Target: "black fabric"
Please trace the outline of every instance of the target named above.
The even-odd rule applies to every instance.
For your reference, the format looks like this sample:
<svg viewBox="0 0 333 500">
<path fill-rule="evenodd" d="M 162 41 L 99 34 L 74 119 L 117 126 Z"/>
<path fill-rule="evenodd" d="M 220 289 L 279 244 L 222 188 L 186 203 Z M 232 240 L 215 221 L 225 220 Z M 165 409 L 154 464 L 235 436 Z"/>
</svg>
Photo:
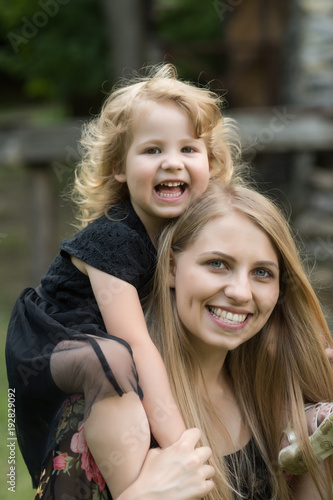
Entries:
<svg viewBox="0 0 333 500">
<path fill-rule="evenodd" d="M 95 220 L 71 238 L 63 241 L 60 246 L 60 252 L 41 281 L 43 289 L 50 297 L 64 304 L 67 309 L 81 306 L 88 301 L 95 302 L 88 277 L 83 274 L 72 264 L 70 259 L 71 255 L 100 270 L 114 276 L 131 284 L 137 289 L 141 300 L 149 293 L 150 289 L 149 285 L 152 278 L 156 261 L 156 252 L 142 223 L 128 200 L 116 206 L 106 215 Z"/>
<path fill-rule="evenodd" d="M 87 263 L 130 283 L 136 287 L 142 301 L 149 292 L 156 262 L 156 252 L 141 222 L 130 203 L 126 201 L 89 225 L 73 237 L 62 242 L 59 254 L 49 268 L 37 289 L 27 288 L 20 295 L 13 310 L 8 329 L 6 348 L 6 358 L 9 386 L 16 391 L 16 429 L 18 441 L 35 486 L 38 484 L 41 464 L 47 453 L 55 445 L 48 441 L 52 425 L 52 420 L 68 393 L 77 392 L 78 381 L 83 370 L 87 370 L 86 363 L 90 362 L 89 368 L 98 380 L 98 386 L 92 386 L 91 390 L 103 395 L 107 390 L 112 395 L 118 395 L 134 389 L 142 398 L 131 350 L 126 342 L 114 336 L 108 335 L 92 291 L 88 277 L 81 273 L 71 262 L 70 255 L 75 256 Z M 68 380 L 68 390 L 60 390 L 53 380 L 50 367 L 51 356 L 58 373 L 62 373 L 62 358 L 59 353 L 73 348 L 74 344 L 77 348 L 76 352 L 81 365 L 73 366 L 73 380 Z M 90 342 L 93 335 L 97 343 Z"/>
<path fill-rule="evenodd" d="M 271 500 L 271 488 L 268 479 L 268 473 L 266 465 L 254 440 L 252 438 L 244 449 L 238 451 L 233 454 L 224 457 L 230 472 L 229 475 L 231 483 L 236 490 L 241 494 L 239 495 L 235 495 L 235 500 Z"/>
</svg>

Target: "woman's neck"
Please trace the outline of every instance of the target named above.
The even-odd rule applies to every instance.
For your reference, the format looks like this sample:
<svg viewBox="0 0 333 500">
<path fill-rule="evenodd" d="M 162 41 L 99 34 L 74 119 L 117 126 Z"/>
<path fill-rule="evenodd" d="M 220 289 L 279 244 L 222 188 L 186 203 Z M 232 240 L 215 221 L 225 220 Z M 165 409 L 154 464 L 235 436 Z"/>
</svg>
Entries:
<svg viewBox="0 0 333 500">
<path fill-rule="evenodd" d="M 233 382 L 227 367 L 224 362 L 218 371 L 218 363 L 202 366 L 202 373 L 204 381 L 203 386 L 204 393 L 208 395 L 209 400 L 213 406 L 216 413 L 228 432 L 230 439 L 226 439 L 226 436 L 224 432 L 217 431 L 214 440 L 221 451 L 221 455 L 229 455 L 244 447 L 250 439 L 250 434 L 248 429 L 244 422 L 235 392 Z"/>
<path fill-rule="evenodd" d="M 221 374 L 223 373 L 224 369 L 225 360 L 227 355 L 227 351 L 220 349 L 216 349 L 216 347 L 205 344 L 201 342 L 194 338 L 192 338 L 191 341 L 192 346 L 196 354 L 196 358 L 200 366 L 203 378 L 207 387 L 221 387 Z"/>
</svg>

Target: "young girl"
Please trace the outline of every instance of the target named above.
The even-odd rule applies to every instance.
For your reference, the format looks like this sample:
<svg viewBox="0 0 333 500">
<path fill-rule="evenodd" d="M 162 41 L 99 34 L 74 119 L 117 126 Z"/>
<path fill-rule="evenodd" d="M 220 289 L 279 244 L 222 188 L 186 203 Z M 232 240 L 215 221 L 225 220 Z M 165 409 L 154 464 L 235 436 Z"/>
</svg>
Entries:
<svg viewBox="0 0 333 500">
<path fill-rule="evenodd" d="M 74 198 L 78 204 L 81 229 L 74 237 L 63 241 L 58 255 L 36 289 L 29 288 L 23 291 L 16 304 L 9 325 L 6 352 L 9 385 L 16 395 L 16 417 L 18 441 L 35 485 L 37 485 L 43 462 L 51 451 L 57 460 L 57 443 L 62 436 L 57 412 L 69 394 L 83 392 L 85 397 L 84 431 L 88 444 L 113 496 L 117 497 L 137 477 L 150 444 L 146 415 L 154 436 L 161 447 L 167 447 L 178 439 L 186 428 L 173 398 L 164 366 L 147 330 L 141 306 L 150 291 L 156 256 L 156 234 L 167 219 L 177 217 L 206 189 L 210 177 L 226 184 L 233 175 L 234 159 L 239 150 L 232 122 L 221 115 L 221 99 L 210 91 L 178 80 L 173 66 L 165 65 L 155 70 L 146 78 L 140 79 L 114 91 L 106 101 L 100 116 L 86 127 L 82 142 L 84 154 L 75 179 Z M 51 490 L 59 495 L 69 489 L 56 486 L 60 476 L 53 476 Z"/>
<path fill-rule="evenodd" d="M 216 487 L 204 498 L 208 500 L 318 500 L 333 500 L 332 485 L 333 417 L 332 412 L 333 390 L 333 373 L 324 349 L 333 345 L 329 330 L 317 299 L 305 274 L 289 229 L 279 210 L 263 196 L 245 187 L 213 185 L 179 218 L 171 222 L 161 233 L 155 284 L 147 314 L 149 330 L 162 355 L 180 408 L 187 426 L 199 427 L 203 431 L 202 442 L 214 450 L 210 462 L 216 471 L 214 478 Z M 288 421 L 294 432 L 294 444 L 280 453 L 281 436 Z M 309 411 L 315 425 L 319 410 L 323 410 L 321 425 L 308 440 Z M 301 475 L 286 477 L 282 469 Z M 305 415 L 304 404 L 312 405 Z"/>
</svg>

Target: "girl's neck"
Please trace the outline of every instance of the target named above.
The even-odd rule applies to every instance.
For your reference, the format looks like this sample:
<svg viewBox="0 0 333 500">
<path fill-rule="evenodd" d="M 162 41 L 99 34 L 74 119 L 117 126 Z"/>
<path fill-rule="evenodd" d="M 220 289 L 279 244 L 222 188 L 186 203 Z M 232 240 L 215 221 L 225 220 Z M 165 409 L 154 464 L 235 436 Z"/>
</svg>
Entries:
<svg viewBox="0 0 333 500">
<path fill-rule="evenodd" d="M 157 247 L 158 235 L 163 225 L 166 221 L 166 219 L 156 220 L 155 224 L 151 221 L 149 221 L 149 223 L 137 214 L 141 221 L 151 241 L 155 247 L 156 248 Z"/>
<path fill-rule="evenodd" d="M 162 225 L 163 224 L 157 225 L 153 229 L 152 227 L 148 227 L 144 224 L 146 231 L 151 241 L 155 248 L 157 247 L 158 235 L 160 229 Z"/>
</svg>

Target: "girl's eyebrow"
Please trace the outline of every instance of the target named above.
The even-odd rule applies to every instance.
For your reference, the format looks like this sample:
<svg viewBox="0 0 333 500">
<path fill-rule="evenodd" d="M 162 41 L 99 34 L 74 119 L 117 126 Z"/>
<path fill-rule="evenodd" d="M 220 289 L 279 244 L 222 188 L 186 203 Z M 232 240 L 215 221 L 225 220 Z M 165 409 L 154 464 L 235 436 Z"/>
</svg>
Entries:
<svg viewBox="0 0 333 500">
<path fill-rule="evenodd" d="M 151 137 L 146 140 L 145 138 L 141 143 L 140 141 L 139 145 L 145 146 L 143 145 L 148 145 L 152 143 L 162 143 L 166 141 L 162 138 L 157 138 Z M 200 141 L 200 139 L 195 137 L 190 136 L 186 136 L 186 137 L 181 138 L 177 141 L 180 143 L 184 143 L 188 141 L 192 143 L 195 143 Z"/>
<path fill-rule="evenodd" d="M 228 254 L 224 253 L 220 251 L 212 251 L 208 252 L 205 252 L 199 256 L 204 257 L 210 255 L 215 255 L 221 258 L 227 259 L 235 263 L 236 259 L 232 256 Z M 267 260 L 263 260 L 261 261 L 257 261 L 253 264 L 256 266 L 261 266 L 266 267 L 264 266 L 272 267 L 276 268 L 279 272 L 279 266 L 273 261 Z"/>
</svg>

